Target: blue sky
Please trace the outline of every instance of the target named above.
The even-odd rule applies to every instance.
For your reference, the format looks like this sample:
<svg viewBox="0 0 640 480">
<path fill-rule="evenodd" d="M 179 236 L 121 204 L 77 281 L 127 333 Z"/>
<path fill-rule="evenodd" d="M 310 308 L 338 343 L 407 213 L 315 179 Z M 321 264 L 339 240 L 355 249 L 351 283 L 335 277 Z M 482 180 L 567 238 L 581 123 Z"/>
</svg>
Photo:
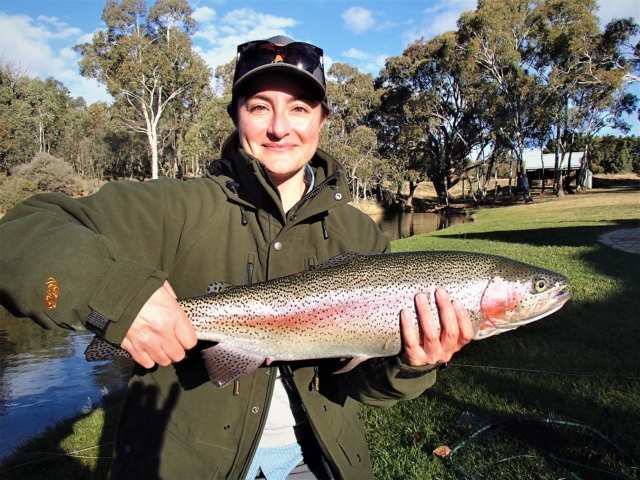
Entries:
<svg viewBox="0 0 640 480">
<path fill-rule="evenodd" d="M 476 0 L 373 0 L 361 1 L 339 0 L 190 0 L 199 29 L 193 38 L 195 48 L 212 68 L 229 61 L 234 57 L 237 44 L 282 33 L 300 41 L 312 43 L 325 49 L 325 67 L 336 61 L 357 66 L 361 71 L 378 75 L 387 57 L 399 55 L 408 44 L 421 37 L 430 38 L 442 32 L 456 28 L 456 21 L 462 11 L 476 9 Z M 76 43 L 90 42 L 95 30 L 105 27 L 100 17 L 106 0 L 0 0 L 0 58 L 22 68 L 29 76 L 53 77 L 62 82 L 74 96 L 82 96 L 90 103 L 100 100 L 111 101 L 105 89 L 94 81 L 80 78 L 77 65 L 79 56 L 71 49 Z M 640 0 L 598 0 L 600 17 L 603 25 L 613 18 L 633 17 L 640 22 Z M 635 128 L 630 132 L 640 136 L 640 124 L 636 115 L 631 117 Z M 640 85 L 635 84 L 632 91 L 640 97 Z"/>
</svg>

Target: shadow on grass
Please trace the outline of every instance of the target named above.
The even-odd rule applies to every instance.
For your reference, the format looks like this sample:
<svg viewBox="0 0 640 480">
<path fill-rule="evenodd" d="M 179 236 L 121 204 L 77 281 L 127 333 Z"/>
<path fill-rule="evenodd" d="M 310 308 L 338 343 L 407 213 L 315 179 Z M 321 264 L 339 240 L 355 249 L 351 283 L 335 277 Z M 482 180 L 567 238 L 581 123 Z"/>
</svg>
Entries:
<svg viewBox="0 0 640 480">
<path fill-rule="evenodd" d="M 554 228 L 548 228 L 517 230 L 481 232 L 471 232 L 463 234 L 466 240 L 476 239 L 502 242 L 526 244 L 534 246 L 557 246 L 561 247 L 568 246 L 577 247 L 592 246 L 596 243 L 599 236 L 609 231 L 617 229 L 627 229 L 640 227 L 640 218 L 636 220 L 617 220 L 613 226 L 609 220 L 602 220 L 603 226 L 594 225 L 588 226 L 571 226 L 571 219 L 563 222 L 569 226 Z M 437 238 L 448 238 L 455 239 L 460 238 L 460 234 L 451 235 L 439 234 Z M 579 222 L 584 224 L 584 219 Z"/>
<path fill-rule="evenodd" d="M 113 442 L 115 435 L 115 429 L 122 406 L 123 392 L 115 392 L 104 400 L 103 407 L 105 414 L 104 423 L 100 433 L 100 439 L 95 445 L 91 445 L 70 454 L 60 446 L 76 433 L 75 424 L 87 418 L 91 413 L 78 415 L 47 428 L 44 432 L 16 448 L 13 454 L 0 462 L 0 477 L 4 480 L 67 480 L 71 479 L 106 480 L 113 450 Z"/>
<path fill-rule="evenodd" d="M 640 227 L 640 220 L 619 220 L 613 225 L 572 226 L 570 220 L 558 228 L 466 233 L 465 238 L 535 246 L 576 247 L 574 260 L 579 262 L 578 282 L 571 282 L 575 297 L 561 310 L 552 316 L 502 336 L 480 342 L 472 342 L 454 357 L 455 371 L 442 373 L 436 386 L 425 394 L 426 399 L 447 404 L 452 417 L 441 421 L 448 426 L 447 436 L 457 434 L 451 430 L 455 415 L 467 411 L 496 420 L 523 414 L 528 414 L 574 420 L 591 426 L 611 439 L 636 461 L 640 461 L 640 299 L 640 254 L 627 253 L 598 243 L 599 236 L 612 230 Z M 625 472 L 626 478 L 640 478 L 639 470 L 632 469 Z M 473 393 L 484 390 L 491 401 Z M 464 436 L 463 432 L 459 436 L 447 439 L 452 444 Z M 437 235 L 446 238 L 459 238 L 459 235 Z M 464 391 L 465 395 L 452 393 L 457 389 Z M 573 272 L 563 271 L 570 279 Z M 630 461 L 624 461 L 627 468 L 631 467 Z"/>
</svg>

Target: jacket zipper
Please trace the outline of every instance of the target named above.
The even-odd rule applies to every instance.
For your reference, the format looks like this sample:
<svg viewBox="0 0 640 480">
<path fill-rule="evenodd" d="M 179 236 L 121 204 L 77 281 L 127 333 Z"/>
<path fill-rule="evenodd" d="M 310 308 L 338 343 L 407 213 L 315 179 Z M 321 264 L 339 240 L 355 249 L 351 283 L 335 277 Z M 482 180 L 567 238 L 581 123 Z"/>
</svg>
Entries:
<svg viewBox="0 0 640 480">
<path fill-rule="evenodd" d="M 317 435 L 314 427 L 309 417 L 305 406 L 299 393 L 292 385 L 291 380 L 293 377 L 293 371 L 289 365 L 283 365 L 282 368 L 281 378 L 286 390 L 294 395 L 304 412 L 312 432 L 318 445 L 320 448 L 320 458 L 325 469 L 325 472 L 328 476 L 329 480 L 336 480 L 329 465 L 328 464 L 326 456 L 322 450 L 323 446 L 320 441 Z M 317 378 L 318 372 L 318 367 L 314 366 L 314 375 L 313 379 L 314 389 L 317 384 L 319 387 L 319 378 Z M 314 472 L 309 470 L 314 477 L 317 478 Z"/>
</svg>

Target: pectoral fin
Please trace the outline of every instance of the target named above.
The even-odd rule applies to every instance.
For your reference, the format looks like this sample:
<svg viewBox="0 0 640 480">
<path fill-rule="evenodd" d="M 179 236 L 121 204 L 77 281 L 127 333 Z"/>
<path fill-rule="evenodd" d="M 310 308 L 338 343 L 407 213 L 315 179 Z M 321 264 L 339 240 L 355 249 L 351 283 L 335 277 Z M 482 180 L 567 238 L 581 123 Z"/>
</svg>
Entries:
<svg viewBox="0 0 640 480">
<path fill-rule="evenodd" d="M 209 377 L 216 387 L 221 388 L 226 386 L 243 376 L 250 374 L 258 368 L 266 359 L 262 357 L 235 347 L 219 344 L 201 351 Z"/>
<path fill-rule="evenodd" d="M 87 361 L 98 361 L 110 356 L 123 356 L 128 358 L 132 358 L 129 353 L 117 345 L 100 338 L 94 337 L 84 353 Z"/>
</svg>

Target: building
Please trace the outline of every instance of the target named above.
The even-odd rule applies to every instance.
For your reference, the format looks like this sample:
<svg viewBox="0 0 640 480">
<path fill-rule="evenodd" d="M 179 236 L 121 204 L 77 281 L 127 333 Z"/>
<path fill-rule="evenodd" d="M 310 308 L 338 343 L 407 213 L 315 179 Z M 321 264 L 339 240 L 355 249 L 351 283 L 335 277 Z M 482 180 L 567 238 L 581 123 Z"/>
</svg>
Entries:
<svg viewBox="0 0 640 480">
<path fill-rule="evenodd" d="M 531 186 L 541 185 L 544 179 L 548 185 L 553 183 L 555 164 L 555 153 L 542 154 L 541 150 L 525 150 L 523 157 L 525 171 Z M 572 152 L 571 154 L 567 153 L 564 158 L 561 167 L 563 177 L 569 173 L 575 179 L 584 159 L 584 152 Z M 591 172 L 587 170 L 587 175 L 582 185 L 586 188 L 591 188 Z M 576 184 L 574 179 L 572 183 Z"/>
</svg>

